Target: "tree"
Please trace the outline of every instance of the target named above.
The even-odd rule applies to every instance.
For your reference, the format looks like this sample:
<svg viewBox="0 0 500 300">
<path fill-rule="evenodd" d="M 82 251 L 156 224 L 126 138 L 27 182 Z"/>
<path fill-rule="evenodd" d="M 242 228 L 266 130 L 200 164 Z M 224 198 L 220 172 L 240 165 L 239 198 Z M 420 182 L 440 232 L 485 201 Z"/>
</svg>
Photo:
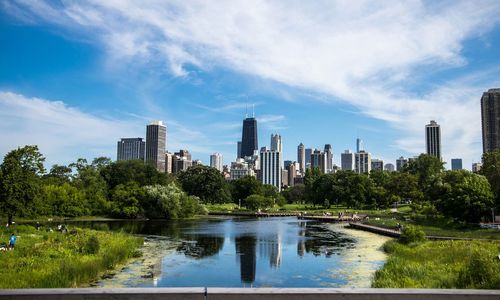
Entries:
<svg viewBox="0 0 500 300">
<path fill-rule="evenodd" d="M 8 218 L 8 222 L 11 223 L 14 216 L 19 215 L 23 216 L 28 214 L 34 210 L 33 204 L 39 193 L 40 187 L 40 177 L 45 171 L 43 164 L 45 159 L 39 151 L 37 146 L 25 146 L 11 151 L 4 157 L 4 161 L 0 167 L 2 175 L 0 189 L 0 206 Z"/>
<path fill-rule="evenodd" d="M 494 193 L 497 205 L 500 205 L 500 151 L 496 151 L 492 152 L 484 153 L 482 157 L 483 165 L 481 169 L 480 174 L 484 175 L 487 179 L 491 186 L 493 194 Z"/>
<path fill-rule="evenodd" d="M 118 185 L 113 189 L 111 197 L 111 214 L 117 217 L 128 218 L 136 218 L 144 212 L 141 205 L 141 200 L 144 196 L 144 190 L 135 183 L 130 182 L 124 185 L 122 184 Z"/>
<path fill-rule="evenodd" d="M 85 159 L 79 158 L 76 163 L 69 164 L 69 166 L 76 169 L 76 173 L 73 179 L 72 184 L 84 193 L 87 204 L 91 209 L 91 215 L 97 215 L 104 214 L 110 211 L 110 202 L 108 201 L 108 190 L 112 192 L 112 189 L 108 189 L 107 183 L 96 168 L 94 165 L 88 165 Z M 109 198 L 111 198 L 110 194 Z"/>
<path fill-rule="evenodd" d="M 174 183 L 171 183 L 166 186 L 158 185 L 143 187 L 145 194 L 143 205 L 146 216 L 150 218 L 162 218 L 173 219 L 177 218 L 190 217 L 196 214 L 205 214 L 206 212 L 205 208 L 199 203 L 199 199 L 197 197 L 189 196 Z"/>
<path fill-rule="evenodd" d="M 302 184 L 297 184 L 282 191 L 282 195 L 284 196 L 288 203 L 303 203 L 305 199 L 305 186 Z"/>
<path fill-rule="evenodd" d="M 39 212 L 45 215 L 53 215 L 58 216 L 73 217 L 90 214 L 91 211 L 87 205 L 84 192 L 83 192 L 67 183 L 63 183 L 62 185 L 54 185 L 52 184 L 43 186 L 43 206 Z"/>
<path fill-rule="evenodd" d="M 243 201 L 249 196 L 254 194 L 261 195 L 263 194 L 263 187 L 262 183 L 252 176 L 245 176 L 231 182 L 231 194 L 234 202 L 238 204 L 240 200 Z"/>
<path fill-rule="evenodd" d="M 189 168 L 185 171 L 181 172 L 178 179 L 182 186 L 183 190 L 187 192 L 189 195 L 193 195 L 199 197 L 203 203 L 226 203 L 231 202 L 229 187 L 222 173 L 216 169 L 208 166 L 197 165 Z"/>
<path fill-rule="evenodd" d="M 315 203 L 316 196 L 315 194 L 314 187 L 314 183 L 321 175 L 322 174 L 319 168 L 312 168 L 306 170 L 304 178 L 305 192 L 305 196 L 306 202 L 313 203 Z"/>
<path fill-rule="evenodd" d="M 460 220 L 468 222 L 479 222 L 483 216 L 487 216 L 490 208 L 494 205 L 493 196 L 489 183 L 485 177 L 480 175 L 474 174 L 468 171 L 461 170 L 459 171 L 447 171 L 443 173 L 439 180 L 435 181 L 432 188 L 435 199 L 435 205 L 438 210 L 445 215 Z"/>
<path fill-rule="evenodd" d="M 444 169 L 443 162 L 437 157 L 425 154 L 421 154 L 419 157 L 412 161 L 406 166 L 405 170 L 411 174 L 418 176 L 419 187 L 425 194 L 427 197 L 427 191 L 434 178 L 440 174 Z M 430 200 L 428 196 L 428 200 Z"/>
<path fill-rule="evenodd" d="M 251 195 L 246 198 L 244 202 L 246 207 L 250 210 L 256 211 L 261 209 L 268 208 L 273 206 L 273 201 L 270 197 L 266 197 L 261 195 Z"/>
<path fill-rule="evenodd" d="M 394 200 L 403 201 L 420 202 L 424 196 L 420 188 L 418 183 L 418 179 L 417 175 L 412 174 L 403 172 L 391 172 L 389 180 L 385 185 L 385 189 L 387 190 L 389 197 Z M 387 204 L 391 204 L 392 200 L 391 201 Z"/>
<path fill-rule="evenodd" d="M 94 167 L 93 169 L 97 170 L 107 183 L 109 190 L 111 190 L 119 184 L 126 184 L 129 182 L 134 182 L 141 186 L 160 184 L 165 185 L 172 181 L 167 174 L 158 172 L 155 167 L 140 160 L 124 160 L 122 161 L 118 161 L 101 167 L 100 171 Z"/>
<path fill-rule="evenodd" d="M 45 184 L 48 184 L 61 185 L 65 183 L 69 183 L 71 181 L 72 169 L 67 166 L 54 164 L 51 168 L 49 172 L 49 174 L 47 174 L 42 177 Z"/>
</svg>

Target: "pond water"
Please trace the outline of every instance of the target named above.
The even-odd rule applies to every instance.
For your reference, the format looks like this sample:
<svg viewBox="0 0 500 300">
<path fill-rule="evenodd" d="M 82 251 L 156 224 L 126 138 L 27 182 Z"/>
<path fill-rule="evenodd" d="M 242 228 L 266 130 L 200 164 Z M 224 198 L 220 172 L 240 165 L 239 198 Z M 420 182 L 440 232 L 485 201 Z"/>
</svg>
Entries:
<svg viewBox="0 0 500 300">
<path fill-rule="evenodd" d="M 375 271 L 382 266 L 386 258 L 380 247 L 388 238 L 364 232 L 344 228 L 342 224 L 329 224 L 300 221 L 292 217 L 288 218 L 207 218 L 183 221 L 111 222 L 105 223 L 112 229 L 119 229 L 129 232 L 146 236 L 142 257 L 132 262 L 115 275 L 100 281 L 96 285 L 104 287 L 188 287 L 192 286 L 213 287 L 369 287 Z M 104 226 L 98 222 L 86 223 L 87 226 Z"/>
</svg>

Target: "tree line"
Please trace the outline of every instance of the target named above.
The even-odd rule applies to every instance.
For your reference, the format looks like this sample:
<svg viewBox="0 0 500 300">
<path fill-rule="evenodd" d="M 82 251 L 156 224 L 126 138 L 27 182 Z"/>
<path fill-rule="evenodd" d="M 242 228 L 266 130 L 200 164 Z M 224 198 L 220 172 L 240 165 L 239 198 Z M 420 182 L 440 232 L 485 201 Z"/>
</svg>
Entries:
<svg viewBox="0 0 500 300">
<path fill-rule="evenodd" d="M 206 213 L 205 204 L 228 203 L 232 202 L 252 210 L 266 209 L 277 205 L 282 206 L 287 203 L 305 203 L 319 207 L 341 206 L 358 209 L 380 209 L 389 207 L 394 203 L 410 203 L 416 212 L 429 215 L 441 214 L 461 221 L 476 222 L 487 216 L 491 208 L 499 204 L 500 184 L 500 152 L 487 153 L 483 157 L 484 164 L 481 175 L 467 171 L 444 171 L 443 163 L 437 158 L 423 154 L 408 164 L 402 172 L 373 171 L 369 174 L 358 174 L 351 171 L 341 171 L 324 175 L 317 169 L 306 170 L 304 183 L 285 189 L 280 193 L 275 187 L 263 184 L 253 176 L 247 176 L 228 182 L 219 171 L 211 167 L 196 165 L 176 176 L 158 172 L 155 167 L 142 161 L 122 161 L 112 162 L 109 158 L 101 157 L 92 160 L 80 159 L 68 165 L 53 165 L 47 172 L 44 167 L 44 157 L 39 151 L 37 146 L 25 146 L 11 151 L 6 155 L 0 168 L 0 208 L 10 222 L 14 217 L 59 216 L 66 217 L 89 216 L 109 216 L 117 218 L 179 218 Z"/>
</svg>

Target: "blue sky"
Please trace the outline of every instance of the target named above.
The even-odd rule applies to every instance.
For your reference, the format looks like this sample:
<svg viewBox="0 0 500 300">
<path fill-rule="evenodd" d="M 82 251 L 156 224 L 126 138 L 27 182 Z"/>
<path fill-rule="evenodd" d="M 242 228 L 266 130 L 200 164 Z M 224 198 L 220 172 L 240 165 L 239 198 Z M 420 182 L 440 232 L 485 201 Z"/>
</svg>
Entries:
<svg viewBox="0 0 500 300">
<path fill-rule="evenodd" d="M 172 152 L 182 148 L 190 150 L 194 157 L 208 163 L 210 153 L 223 153 L 225 165 L 236 158 L 236 143 L 241 137 L 241 125 L 247 107 L 254 105 L 259 129 L 259 146 L 269 146 L 271 132 L 282 134 L 285 159 L 296 160 L 296 147 L 301 142 L 312 148 L 322 148 L 326 142 L 333 145 L 335 163 L 340 164 L 340 153 L 347 149 L 354 150 L 356 137 L 360 137 L 373 157 L 393 163 L 398 156 L 416 156 L 425 150 L 424 125 L 434 118 L 442 127 L 443 158 L 450 165 L 451 158 L 462 158 L 466 169 L 479 160 L 482 152 L 479 99 L 486 89 L 500 87 L 500 1 L 494 1 L 215 1 L 111 1 L 0 1 L 0 155 L 25 144 L 38 144 L 48 163 L 70 163 L 79 157 L 116 156 L 116 142 L 122 137 L 145 137 L 145 124 L 153 120 L 162 120 L 168 125 L 167 149 Z"/>
</svg>

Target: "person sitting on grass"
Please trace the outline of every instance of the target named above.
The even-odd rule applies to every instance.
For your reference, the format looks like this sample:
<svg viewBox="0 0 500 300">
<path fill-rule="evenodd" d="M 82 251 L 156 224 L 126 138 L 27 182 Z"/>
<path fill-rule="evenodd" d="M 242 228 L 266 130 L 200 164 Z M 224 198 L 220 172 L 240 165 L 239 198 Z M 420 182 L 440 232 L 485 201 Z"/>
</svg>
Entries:
<svg viewBox="0 0 500 300">
<path fill-rule="evenodd" d="M 12 234 L 9 241 L 9 249 L 12 250 L 16 247 L 15 246 L 17 238 L 15 234 L 13 232 Z"/>
</svg>

